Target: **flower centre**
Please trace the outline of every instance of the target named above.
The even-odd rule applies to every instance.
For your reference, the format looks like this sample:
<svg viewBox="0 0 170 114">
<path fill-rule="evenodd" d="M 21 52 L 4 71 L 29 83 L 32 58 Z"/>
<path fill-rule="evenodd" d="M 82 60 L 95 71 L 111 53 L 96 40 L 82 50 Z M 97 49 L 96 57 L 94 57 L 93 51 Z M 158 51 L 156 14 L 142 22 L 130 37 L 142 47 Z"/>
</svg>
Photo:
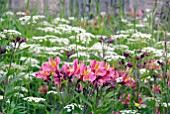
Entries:
<svg viewBox="0 0 170 114">
<path fill-rule="evenodd" d="M 48 75 L 48 72 L 44 71 L 43 72 L 44 75 Z"/>
<path fill-rule="evenodd" d="M 85 77 L 86 76 L 90 73 L 90 69 L 89 69 L 87 71 L 86 69 L 83 73 Z"/>
<path fill-rule="evenodd" d="M 96 64 L 94 68 L 96 70 L 98 70 L 100 66 L 98 65 L 100 64 Z"/>
<path fill-rule="evenodd" d="M 56 62 L 55 61 L 51 61 L 50 64 L 53 68 L 56 67 Z"/>
</svg>

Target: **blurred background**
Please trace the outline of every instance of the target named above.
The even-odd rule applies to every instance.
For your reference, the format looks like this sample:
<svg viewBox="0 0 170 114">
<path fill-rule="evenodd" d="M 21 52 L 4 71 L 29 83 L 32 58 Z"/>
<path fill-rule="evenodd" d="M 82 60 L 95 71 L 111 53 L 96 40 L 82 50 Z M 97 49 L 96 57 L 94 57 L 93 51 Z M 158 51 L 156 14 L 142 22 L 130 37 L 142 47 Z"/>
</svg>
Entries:
<svg viewBox="0 0 170 114">
<path fill-rule="evenodd" d="M 127 12 L 132 12 L 132 10 L 135 7 L 142 12 L 154 9 L 155 5 L 156 2 L 157 6 L 158 7 L 162 8 L 161 7 L 164 3 L 168 1 L 169 3 L 169 0 L 0 0 L 0 4 L 1 14 L 4 8 L 5 9 L 9 11 L 26 11 L 27 13 L 34 12 L 41 14 L 49 15 L 66 17 L 73 16 L 79 17 L 90 16 L 92 17 L 97 15 L 102 12 L 106 12 L 108 14 L 117 14 L 121 12 L 122 13 L 127 14 Z"/>
</svg>

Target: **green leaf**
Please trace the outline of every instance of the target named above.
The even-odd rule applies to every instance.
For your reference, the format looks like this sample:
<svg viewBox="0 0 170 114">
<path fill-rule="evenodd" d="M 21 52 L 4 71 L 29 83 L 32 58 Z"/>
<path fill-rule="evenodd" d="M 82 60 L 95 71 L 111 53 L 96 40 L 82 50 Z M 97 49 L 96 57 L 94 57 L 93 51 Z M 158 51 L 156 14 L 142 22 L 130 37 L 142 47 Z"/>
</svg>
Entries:
<svg viewBox="0 0 170 114">
<path fill-rule="evenodd" d="M 9 89 L 8 87 L 7 90 L 6 97 L 9 97 L 13 95 L 18 92 L 20 92 L 20 90 L 16 90 L 18 89 L 11 91 L 13 88 Z"/>
<path fill-rule="evenodd" d="M 92 105 L 81 93 L 80 95 L 80 99 L 85 103 L 92 109 Z"/>
<path fill-rule="evenodd" d="M 8 114 L 13 114 L 14 113 L 14 109 L 10 109 L 7 113 Z"/>
<path fill-rule="evenodd" d="M 105 98 L 110 98 L 114 96 L 116 94 L 113 92 L 114 91 L 110 92 L 107 94 L 106 94 Z"/>
<path fill-rule="evenodd" d="M 5 81 L 6 76 L 6 74 L 0 77 L 0 84 L 4 79 Z"/>
<path fill-rule="evenodd" d="M 30 47 L 28 45 L 28 47 L 21 49 L 16 52 L 16 54 L 19 54 L 29 49 Z"/>
</svg>

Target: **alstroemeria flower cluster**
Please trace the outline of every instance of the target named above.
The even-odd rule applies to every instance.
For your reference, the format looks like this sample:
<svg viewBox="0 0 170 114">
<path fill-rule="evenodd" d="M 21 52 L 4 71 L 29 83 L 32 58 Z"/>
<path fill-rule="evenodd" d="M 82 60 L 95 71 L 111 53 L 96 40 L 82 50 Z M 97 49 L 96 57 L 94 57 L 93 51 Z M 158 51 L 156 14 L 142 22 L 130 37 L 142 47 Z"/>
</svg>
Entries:
<svg viewBox="0 0 170 114">
<path fill-rule="evenodd" d="M 115 86 L 115 83 L 119 83 L 128 86 L 135 87 L 135 81 L 127 74 L 121 71 L 118 71 L 111 67 L 110 64 L 103 62 L 105 61 L 99 62 L 95 60 L 90 61 L 90 65 L 88 66 L 82 61 L 80 64 L 77 58 L 73 61 L 73 65 L 71 66 L 67 64 L 63 64 L 60 70 L 59 67 L 60 59 L 61 58 L 57 57 L 53 60 L 51 57 L 48 62 L 45 62 L 42 66 L 40 71 L 36 73 L 36 77 L 39 78 L 41 78 L 47 81 L 48 81 L 52 78 L 49 77 L 52 76 L 54 77 L 54 84 L 58 84 L 63 80 L 69 80 L 69 82 L 74 82 L 74 79 L 78 79 L 78 82 L 82 81 L 84 82 L 88 82 L 86 81 L 93 83 L 94 86 L 97 87 L 110 84 L 111 86 Z"/>
</svg>

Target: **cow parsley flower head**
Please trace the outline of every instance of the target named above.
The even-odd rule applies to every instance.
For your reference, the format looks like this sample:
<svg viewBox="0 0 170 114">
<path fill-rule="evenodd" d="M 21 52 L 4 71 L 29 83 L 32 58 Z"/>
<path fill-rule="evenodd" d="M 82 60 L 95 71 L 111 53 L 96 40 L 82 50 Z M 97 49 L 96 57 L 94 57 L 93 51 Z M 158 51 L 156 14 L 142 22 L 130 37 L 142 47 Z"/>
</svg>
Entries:
<svg viewBox="0 0 170 114">
<path fill-rule="evenodd" d="M 69 112 L 73 111 L 76 107 L 80 109 L 81 110 L 83 110 L 83 106 L 82 106 L 78 104 L 78 106 L 76 103 L 72 103 L 70 104 L 65 106 L 64 109 L 68 110 L 66 111 Z"/>
<path fill-rule="evenodd" d="M 3 30 L 3 33 L 6 34 L 16 35 L 17 37 L 17 35 L 20 36 L 21 34 L 21 33 L 15 30 Z"/>
<path fill-rule="evenodd" d="M 32 102 L 33 101 L 37 103 L 43 101 L 47 100 L 43 98 L 31 97 L 33 96 L 24 98 L 23 99 L 29 102 Z"/>
</svg>

